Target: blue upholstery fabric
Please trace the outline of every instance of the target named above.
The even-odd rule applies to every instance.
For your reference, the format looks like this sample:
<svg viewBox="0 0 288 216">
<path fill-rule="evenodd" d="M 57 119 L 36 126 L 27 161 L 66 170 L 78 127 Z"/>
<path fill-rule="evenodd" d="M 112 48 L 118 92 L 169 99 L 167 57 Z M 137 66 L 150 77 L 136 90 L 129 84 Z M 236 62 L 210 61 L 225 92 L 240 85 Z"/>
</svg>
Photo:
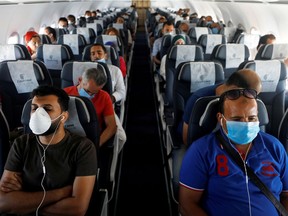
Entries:
<svg viewBox="0 0 288 216">
<path fill-rule="evenodd" d="M 17 60 L 31 60 L 31 57 L 28 51 L 28 50 L 25 45 L 21 44 L 10 44 L 8 45 L 0 45 L 0 57 L 0 61 Z M 7 47 L 9 47 L 8 49 L 14 49 L 14 52 L 15 58 L 10 58 L 8 55 L 7 57 Z M 2 56 L 3 59 L 1 59 Z M 5 53 L 4 55 L 2 54 Z"/>
<path fill-rule="evenodd" d="M 59 87 L 60 87 L 61 82 L 60 80 L 60 76 L 62 68 L 65 62 L 70 61 L 74 59 L 74 57 L 73 53 L 71 49 L 68 45 L 64 44 L 60 45 L 50 44 L 46 44 L 39 46 L 36 59 L 40 61 L 45 62 L 44 55 L 44 46 L 61 46 L 60 50 L 58 51 L 61 53 L 56 53 L 57 54 L 60 56 L 61 56 L 60 63 L 62 66 L 61 68 L 57 69 L 49 68 L 49 65 L 48 67 L 46 63 L 47 70 L 48 69 L 53 81 L 53 85 Z M 53 53 L 46 53 L 47 56 L 53 56 L 55 53 L 55 52 L 51 52 Z"/>
<path fill-rule="evenodd" d="M 66 129 L 73 127 L 69 123 L 69 118 L 75 118 L 74 125 L 73 133 L 80 135 L 84 135 L 81 133 L 84 128 L 85 136 L 88 138 L 95 144 L 96 148 L 99 148 L 100 130 L 96 112 L 93 103 L 87 98 L 79 96 L 69 96 L 70 98 L 68 111 L 71 115 L 76 113 L 77 116 L 69 115 L 69 117 L 65 124 Z M 32 131 L 29 127 L 30 115 L 32 98 L 26 102 L 22 112 L 21 121 L 24 127 L 24 133 L 29 133 Z"/>
<path fill-rule="evenodd" d="M 111 61 L 111 64 L 115 66 L 120 67 L 119 57 L 118 53 L 113 46 L 105 45 L 106 51 L 107 49 L 108 60 L 107 60 L 109 64 L 109 61 Z M 92 45 L 86 45 L 83 51 L 82 60 L 83 61 L 90 61 L 90 50 L 91 46 L 94 46 Z"/>
<path fill-rule="evenodd" d="M 107 77 L 107 81 L 103 88 L 103 90 L 107 91 L 111 96 L 112 92 L 112 82 L 110 73 L 108 68 L 106 64 L 105 63 L 87 62 L 83 62 L 71 61 L 65 63 L 61 72 L 61 88 L 63 88 L 75 85 L 73 77 L 75 74 L 76 73 L 78 77 L 79 75 L 81 76 L 84 71 L 75 71 L 74 66 L 73 68 L 73 63 L 78 63 L 82 65 L 84 69 L 91 66 L 91 64 L 95 65 L 96 68 L 104 71 Z"/>
<path fill-rule="evenodd" d="M 3 111 L 8 121 L 11 130 L 21 126 L 21 113 L 24 105 L 26 101 L 30 98 L 30 94 L 32 90 L 28 84 L 27 89 L 21 93 L 17 89 L 20 85 L 15 86 L 13 81 L 12 74 L 16 77 L 16 81 L 21 82 L 28 81 L 27 83 L 30 84 L 29 80 L 32 79 L 28 74 L 26 70 L 27 69 L 21 66 L 26 63 L 32 66 L 34 71 L 33 72 L 37 81 L 36 85 L 53 85 L 52 80 L 50 75 L 47 69 L 43 63 L 38 61 L 26 60 L 20 61 L 9 61 L 0 63 L 0 94 L 2 98 L 2 105 Z M 10 62 L 18 65 L 18 66 L 24 70 L 15 69 L 15 71 L 10 71 L 9 64 Z"/>
<path fill-rule="evenodd" d="M 271 77 L 275 77 L 276 75 L 277 74 L 273 74 L 261 75 L 260 77 L 262 80 L 262 92 L 260 92 L 258 96 L 264 103 L 267 109 L 269 117 L 269 123 L 266 127 L 266 132 L 271 134 L 275 136 L 276 138 L 278 135 L 278 130 L 280 122 L 284 114 L 285 106 L 285 98 L 286 84 L 287 74 L 286 67 L 284 63 L 279 61 L 280 66 L 279 69 L 280 69 L 279 74 L 280 72 L 279 80 L 277 80 L 276 89 L 273 91 L 263 91 L 264 84 L 267 82 L 271 82 Z M 250 69 L 255 71 L 256 73 L 261 74 L 261 70 L 256 68 L 256 63 L 257 65 L 258 60 L 253 60 L 255 61 L 247 61 L 240 64 L 239 69 L 246 68 Z M 264 61 L 269 63 L 269 59 L 268 61 Z M 273 61 L 272 59 L 270 62 Z"/>
</svg>

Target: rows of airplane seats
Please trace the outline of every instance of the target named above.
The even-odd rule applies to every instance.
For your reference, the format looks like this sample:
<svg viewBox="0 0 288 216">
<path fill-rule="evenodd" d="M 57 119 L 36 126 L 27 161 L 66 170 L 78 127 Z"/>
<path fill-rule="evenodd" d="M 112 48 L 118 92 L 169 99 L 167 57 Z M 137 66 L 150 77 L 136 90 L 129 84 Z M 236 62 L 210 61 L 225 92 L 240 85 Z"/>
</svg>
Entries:
<svg viewBox="0 0 288 216">
<path fill-rule="evenodd" d="M 285 136 L 287 129 L 286 121 L 287 116 L 285 112 L 287 105 L 286 88 L 288 47 L 288 43 L 277 43 L 276 36 L 270 33 L 264 34 L 245 32 L 244 26 L 227 24 L 222 20 L 218 20 L 208 14 L 199 14 L 189 8 L 176 9 L 152 8 L 147 10 L 146 29 L 147 41 L 150 46 L 152 65 L 151 69 L 154 74 L 157 98 L 159 106 L 159 115 L 162 123 L 163 137 L 166 144 L 172 188 L 173 200 L 178 204 L 178 190 L 179 172 L 182 160 L 188 145 L 198 138 L 212 131 L 216 125 L 216 115 L 211 115 L 210 125 L 200 125 L 201 117 L 203 118 L 206 105 L 195 103 L 193 107 L 186 107 L 186 102 L 192 98 L 193 93 L 201 94 L 197 90 L 214 85 L 219 85 L 224 82 L 236 71 L 240 69 L 249 69 L 256 73 L 261 80 L 262 90 L 258 88 L 259 114 L 261 129 L 279 138 L 287 150 L 287 141 Z M 188 123 L 182 122 L 187 112 L 190 117 Z M 186 133 L 182 126 L 186 124 Z"/>
<path fill-rule="evenodd" d="M 0 151 L 1 155 L 0 170 L 0 175 L 2 175 L 6 158 L 11 144 L 16 137 L 31 132 L 29 124 L 31 105 L 30 94 L 34 88 L 40 85 L 51 85 L 63 88 L 78 85 L 80 81 L 79 79 L 84 71 L 90 68 L 96 68 L 103 71 L 107 77 L 107 81 L 103 88 L 110 95 L 114 110 L 113 121 L 109 122 L 103 130 L 109 127 L 114 127 L 109 139 L 103 143 L 99 135 L 104 131 L 97 132 L 101 127 L 98 121 L 104 113 L 100 114 L 96 112 L 91 100 L 78 96 L 70 96 L 69 112 L 70 116 L 64 126 L 69 130 L 87 137 L 92 140 L 98 151 L 98 159 L 103 166 L 98 171 L 98 178 L 95 186 L 97 195 L 102 197 L 107 201 L 98 200 L 96 205 L 92 205 L 92 211 L 97 207 L 98 214 L 105 214 L 108 203 L 113 197 L 118 156 L 126 141 L 126 134 L 123 128 L 126 94 L 132 58 L 134 39 L 137 27 L 137 12 L 133 6 L 120 9 L 113 8 L 104 11 L 96 10 L 86 10 L 83 16 L 68 14 L 59 17 L 57 25 L 53 24 L 37 29 L 30 29 L 23 35 L 12 35 L 8 40 L 8 44 L 0 44 L 0 77 L 1 113 L 1 135 Z"/>
</svg>

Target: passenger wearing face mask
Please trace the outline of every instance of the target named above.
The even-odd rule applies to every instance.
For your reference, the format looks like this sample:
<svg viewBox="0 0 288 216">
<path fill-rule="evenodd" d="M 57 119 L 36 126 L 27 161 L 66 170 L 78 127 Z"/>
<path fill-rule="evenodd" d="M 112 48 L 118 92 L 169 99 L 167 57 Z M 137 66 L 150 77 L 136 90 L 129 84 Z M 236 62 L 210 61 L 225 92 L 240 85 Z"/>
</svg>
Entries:
<svg viewBox="0 0 288 216">
<path fill-rule="evenodd" d="M 166 64 L 167 54 L 163 56 L 161 60 L 160 69 L 160 75 L 161 77 L 165 82 L 166 78 Z M 182 35 L 177 35 L 175 36 L 174 36 L 172 40 L 171 47 L 175 45 L 185 45 L 186 43 L 185 37 Z"/>
<path fill-rule="evenodd" d="M 209 26 L 210 30 L 211 28 L 212 34 L 219 34 L 221 29 L 221 25 L 217 22 L 218 23 L 213 23 Z"/>
<path fill-rule="evenodd" d="M 11 148 L 5 165 L 5 169 L 0 182 L 0 212 L 18 215 L 47 215 L 62 215 L 64 211 L 66 215 L 84 215 L 87 210 L 96 179 L 97 167 L 97 158 L 96 149 L 93 143 L 87 138 L 71 133 L 64 128 L 64 124 L 69 116 L 68 110 L 69 96 L 61 89 L 50 86 L 40 86 L 32 91 L 31 115 L 29 125 L 32 131 L 32 134 L 26 134 L 16 138 Z"/>
<path fill-rule="evenodd" d="M 69 33 L 68 28 L 68 21 L 66 17 L 60 17 L 58 21 L 58 28 L 60 29 L 64 29 L 65 31 L 65 33 Z"/>
<path fill-rule="evenodd" d="M 278 211 L 272 203 L 248 177 L 246 171 L 244 171 L 236 164 L 223 146 L 223 142 L 216 138 L 218 133 L 242 159 L 244 167 L 249 166 L 283 205 L 288 210 L 288 160 L 286 152 L 280 141 L 271 135 L 260 131 L 256 98 L 258 93 L 252 89 L 235 89 L 224 92 L 220 97 L 220 109 L 217 115 L 219 130 L 194 141 L 187 151 L 183 160 L 180 175 L 179 204 L 181 216 L 192 215 L 206 215 L 216 216 L 229 215 L 249 215 L 260 216 L 264 215 L 275 216 L 279 215 Z"/>
<path fill-rule="evenodd" d="M 154 41 L 153 46 L 152 53 L 153 61 L 155 64 L 158 71 L 161 63 L 160 53 L 162 40 L 163 38 L 162 36 Z M 168 21 L 164 23 L 161 31 L 162 33 L 162 35 L 171 34 L 175 33 L 174 32 L 174 26 L 173 22 Z"/>
<path fill-rule="evenodd" d="M 86 10 L 88 11 L 85 11 L 85 15 L 84 16 L 86 20 L 86 23 L 93 23 L 94 21 L 94 19 L 93 18 L 90 10 Z"/>
<path fill-rule="evenodd" d="M 112 83 L 112 88 L 113 94 L 112 92 L 111 98 L 113 103 L 118 102 L 125 99 L 126 95 L 126 88 L 124 82 L 123 76 L 121 71 L 120 68 L 111 64 L 107 64 L 111 77 Z M 102 44 L 93 44 L 90 49 L 90 57 L 91 61 L 95 62 L 99 62 L 106 63 L 107 55 L 107 51 L 104 45 Z"/>
<path fill-rule="evenodd" d="M 114 111 L 112 101 L 108 93 L 102 89 L 105 84 L 107 80 L 106 76 L 104 72 L 95 68 L 90 68 L 85 71 L 79 79 L 79 85 L 75 86 L 68 87 L 64 89 L 69 95 L 79 96 L 83 96 L 89 98 L 92 102 L 96 110 L 97 115 L 101 133 L 100 138 L 100 147 L 105 143 L 115 134 L 116 130 L 116 124 L 114 115 Z"/>
<path fill-rule="evenodd" d="M 67 28 L 70 34 L 72 33 L 75 28 L 77 28 L 76 21 L 76 19 L 74 15 L 70 14 L 67 16 L 68 24 L 68 28 Z"/>
</svg>

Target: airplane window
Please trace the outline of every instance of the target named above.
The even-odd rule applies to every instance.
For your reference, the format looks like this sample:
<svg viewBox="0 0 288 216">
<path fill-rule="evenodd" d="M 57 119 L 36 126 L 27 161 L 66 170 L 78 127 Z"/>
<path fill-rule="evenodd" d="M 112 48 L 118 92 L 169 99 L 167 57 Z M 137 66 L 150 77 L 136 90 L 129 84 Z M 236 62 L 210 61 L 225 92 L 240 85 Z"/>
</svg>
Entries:
<svg viewBox="0 0 288 216">
<path fill-rule="evenodd" d="M 46 27 L 46 25 L 44 24 L 40 27 L 39 34 L 44 34 L 45 33 L 44 30 Z"/>
<path fill-rule="evenodd" d="M 15 44 L 19 43 L 19 38 L 20 40 L 19 34 L 17 32 L 13 32 L 9 37 L 7 40 L 7 44 Z"/>
<path fill-rule="evenodd" d="M 53 28 L 56 28 L 57 27 L 54 21 L 50 26 Z"/>
<path fill-rule="evenodd" d="M 227 27 L 228 26 L 229 27 L 233 27 L 234 25 L 232 21 L 228 21 Z"/>
<path fill-rule="evenodd" d="M 254 27 L 253 26 L 250 30 L 251 35 L 252 34 L 255 34 L 260 35 L 260 32 Z"/>
</svg>

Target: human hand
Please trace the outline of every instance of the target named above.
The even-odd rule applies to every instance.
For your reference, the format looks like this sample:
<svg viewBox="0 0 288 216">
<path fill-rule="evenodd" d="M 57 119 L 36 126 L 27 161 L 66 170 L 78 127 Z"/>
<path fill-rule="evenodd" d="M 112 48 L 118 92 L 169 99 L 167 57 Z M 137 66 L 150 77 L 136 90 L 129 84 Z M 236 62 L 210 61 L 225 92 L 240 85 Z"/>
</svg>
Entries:
<svg viewBox="0 0 288 216">
<path fill-rule="evenodd" d="M 0 182 L 0 190 L 7 193 L 10 192 L 14 191 L 18 191 L 22 190 L 22 181 L 21 174 L 14 173 L 12 177 L 11 176 L 5 177 L 2 178 Z"/>
</svg>

